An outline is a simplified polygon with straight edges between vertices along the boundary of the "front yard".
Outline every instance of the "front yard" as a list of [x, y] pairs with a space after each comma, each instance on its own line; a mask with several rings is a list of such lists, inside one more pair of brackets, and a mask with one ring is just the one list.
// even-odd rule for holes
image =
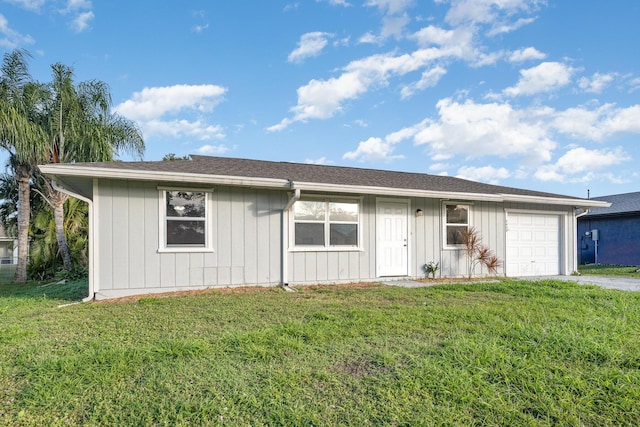
[[82, 297], [87, 284], [0, 286], [0, 425], [405, 425], [640, 425], [640, 294], [557, 282], [505, 281], [487, 284], [456, 284], [414, 289], [368, 285], [302, 288], [295, 294], [276, 289], [227, 290], [193, 295], [59, 306]]

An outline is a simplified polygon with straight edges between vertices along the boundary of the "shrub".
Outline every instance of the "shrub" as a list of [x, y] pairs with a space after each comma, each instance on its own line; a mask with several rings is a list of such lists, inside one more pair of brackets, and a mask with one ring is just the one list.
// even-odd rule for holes
[[495, 253], [482, 243], [481, 235], [475, 227], [470, 227], [463, 235], [463, 242], [464, 250], [467, 256], [467, 267], [468, 277], [471, 278], [477, 265], [484, 266], [490, 274], [496, 274], [498, 269], [502, 264], [501, 260], [494, 254]]

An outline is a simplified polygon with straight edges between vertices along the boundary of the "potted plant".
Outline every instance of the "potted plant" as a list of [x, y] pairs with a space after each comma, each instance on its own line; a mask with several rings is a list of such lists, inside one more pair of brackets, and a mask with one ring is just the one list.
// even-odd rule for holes
[[424, 267], [427, 273], [427, 278], [428, 278], [430, 274], [434, 280], [435, 278], [436, 273], [439, 269], [439, 263], [437, 262], [431, 261], [427, 263], [426, 263]]

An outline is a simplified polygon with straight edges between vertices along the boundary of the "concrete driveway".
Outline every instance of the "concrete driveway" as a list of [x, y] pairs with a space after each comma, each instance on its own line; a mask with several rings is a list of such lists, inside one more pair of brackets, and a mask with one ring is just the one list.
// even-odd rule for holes
[[534, 280], [554, 280], [571, 281], [583, 284], [597, 285], [603, 288], [633, 291], [640, 291], [640, 279], [621, 277], [586, 276], [547, 276], [541, 277], [531, 278], [529, 277], [521, 279]]
[[[572, 281], [581, 284], [589, 284], [599, 286], [603, 288], [631, 291], [640, 291], [640, 279], [620, 277], [586, 276], [545, 276], [543, 277], [521, 277], [516, 279], [523, 280], [539, 281], [546, 280], [551, 280]], [[406, 287], [412, 288], [417, 287], [426, 287], [444, 283], [440, 282], [428, 283], [409, 280], [390, 280], [380, 282], [386, 285]]]

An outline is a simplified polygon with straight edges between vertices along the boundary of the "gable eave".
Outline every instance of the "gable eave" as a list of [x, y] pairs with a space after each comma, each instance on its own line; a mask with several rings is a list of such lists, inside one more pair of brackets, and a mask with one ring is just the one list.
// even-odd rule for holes
[[497, 193], [475, 193], [374, 186], [370, 186], [293, 181], [286, 179], [223, 175], [142, 170], [99, 168], [83, 165], [65, 164], [41, 165], [40, 170], [45, 174], [51, 176], [71, 176], [75, 177], [136, 180], [142, 181], [171, 182], [187, 184], [205, 184], [286, 190], [290, 190], [294, 188], [311, 192], [326, 192], [411, 197], [433, 198], [445, 200], [455, 200], [505, 202], [538, 203], [554, 205], [572, 206], [578, 208], [609, 207], [610, 203], [602, 201], [584, 199]]
[[210, 184], [249, 187], [284, 189], [291, 188], [290, 181], [285, 179], [262, 178], [220, 175], [168, 172], [164, 171], [132, 170], [123, 169], [121, 170], [102, 168], [94, 168], [86, 166], [56, 164], [39, 166], [42, 173], [52, 176], [70, 176], [92, 178], [119, 179], [146, 181], [206, 184]]

